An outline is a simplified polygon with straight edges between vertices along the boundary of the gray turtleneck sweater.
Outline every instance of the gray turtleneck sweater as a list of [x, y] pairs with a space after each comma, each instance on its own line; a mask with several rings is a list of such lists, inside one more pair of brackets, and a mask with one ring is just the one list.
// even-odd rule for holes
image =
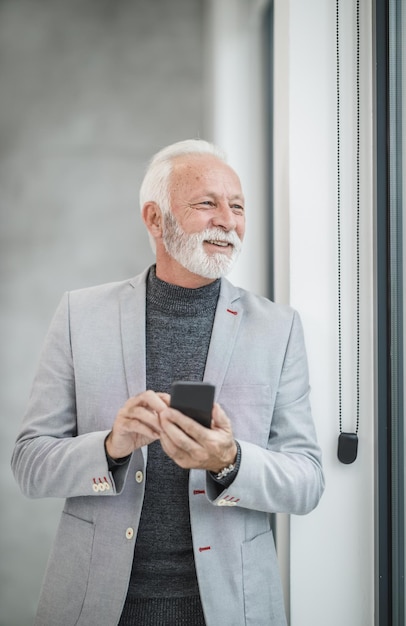
[[[162, 450], [160, 441], [149, 444], [144, 503], [138, 531], [128, 595], [119, 626], [134, 624], [145, 626], [177, 626], [186, 625], [201, 626], [205, 624], [200, 601], [193, 554], [188, 499], [188, 471], [177, 466]], [[172, 382], [176, 380], [202, 380], [204, 372], [220, 285], [219, 280], [199, 289], [188, 289], [166, 283], [156, 278], [154, 266], [150, 271], [147, 283], [146, 312], [146, 388], [169, 393]]]

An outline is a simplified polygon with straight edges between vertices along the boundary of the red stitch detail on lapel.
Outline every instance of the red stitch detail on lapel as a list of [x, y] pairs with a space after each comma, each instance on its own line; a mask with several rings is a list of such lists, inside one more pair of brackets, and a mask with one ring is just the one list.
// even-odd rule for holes
[[211, 547], [209, 546], [205, 546], [207, 547], [201, 547], [199, 548], [199, 552], [210, 550], [211, 550]]
[[239, 312], [229, 309], [227, 309], [227, 312], [232, 313], [230, 314], [237, 315], [238, 313]]
[[194, 495], [205, 494], [205, 490], [194, 490], [193, 493]]

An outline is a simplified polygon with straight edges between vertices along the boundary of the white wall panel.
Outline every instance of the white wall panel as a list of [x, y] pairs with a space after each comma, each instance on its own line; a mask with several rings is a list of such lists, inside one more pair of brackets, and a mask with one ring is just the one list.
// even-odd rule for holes
[[[291, 517], [291, 626], [369, 626], [374, 623], [374, 457], [372, 255], [372, 180], [371, 49], [370, 1], [361, 2], [361, 348], [361, 403], [358, 458], [353, 465], [341, 465], [336, 456], [338, 435], [337, 222], [335, 2], [290, 0], [289, 61], [289, 189], [290, 243], [290, 301], [301, 313], [307, 342], [312, 388], [312, 405], [324, 459], [327, 487], [319, 507], [306, 518]], [[356, 416], [355, 319], [355, 140], [355, 2], [341, 1], [343, 24], [341, 32], [342, 110], [342, 229], [343, 251], [342, 285], [343, 303], [343, 430], [354, 432]]]

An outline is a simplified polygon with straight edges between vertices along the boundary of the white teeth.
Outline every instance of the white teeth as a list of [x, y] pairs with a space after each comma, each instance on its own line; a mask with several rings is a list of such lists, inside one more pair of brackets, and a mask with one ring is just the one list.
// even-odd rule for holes
[[223, 247], [227, 247], [229, 245], [228, 242], [216, 241], [212, 240], [208, 240], [208, 243], [219, 246]]

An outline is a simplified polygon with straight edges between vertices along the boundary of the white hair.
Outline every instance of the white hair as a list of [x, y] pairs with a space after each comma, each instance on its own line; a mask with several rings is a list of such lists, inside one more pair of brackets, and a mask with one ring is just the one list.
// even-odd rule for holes
[[213, 155], [223, 162], [227, 162], [226, 156], [223, 150], [213, 144], [201, 139], [191, 139], [178, 142], [170, 145], [162, 149], [154, 155], [149, 164], [140, 188], [140, 206], [141, 210], [146, 202], [151, 201], [156, 202], [164, 215], [170, 210], [169, 181], [173, 166], [173, 160], [177, 157], [187, 155]]

